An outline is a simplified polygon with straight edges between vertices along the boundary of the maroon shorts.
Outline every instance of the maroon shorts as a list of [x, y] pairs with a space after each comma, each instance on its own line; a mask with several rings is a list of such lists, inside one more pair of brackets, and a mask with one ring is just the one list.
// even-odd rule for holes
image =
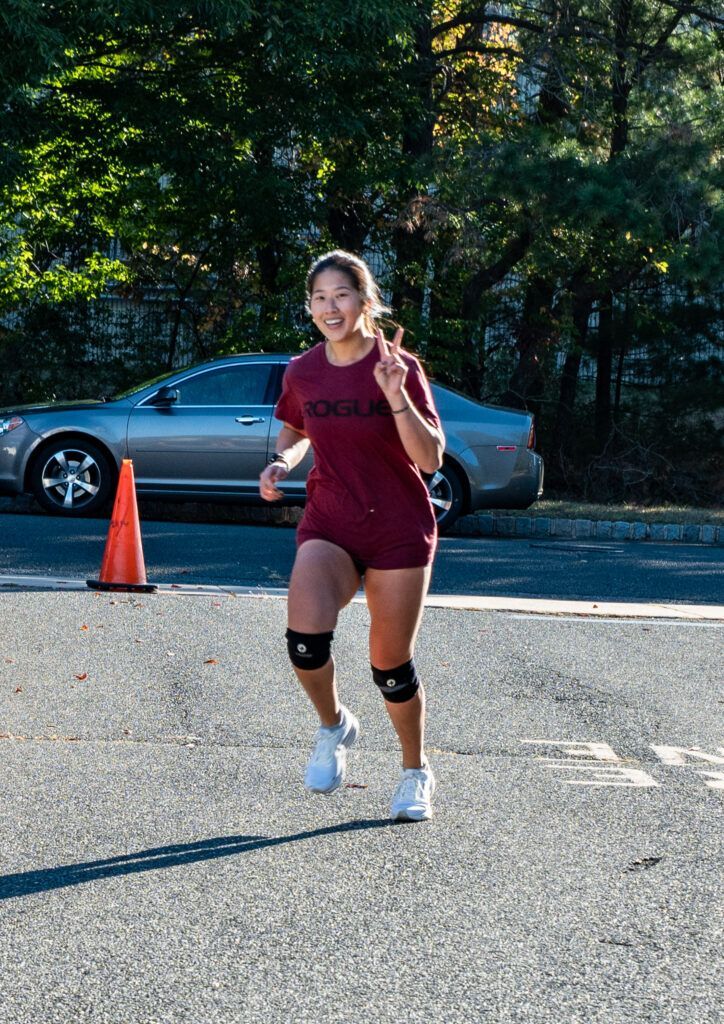
[[425, 567], [432, 563], [437, 543], [437, 533], [434, 527], [430, 533], [419, 531], [396, 536], [387, 530], [368, 528], [352, 537], [344, 527], [328, 521], [320, 521], [309, 508], [297, 529], [297, 547], [301, 546], [305, 541], [316, 539], [325, 540], [341, 548], [349, 554], [361, 575], [368, 568], [384, 570]]

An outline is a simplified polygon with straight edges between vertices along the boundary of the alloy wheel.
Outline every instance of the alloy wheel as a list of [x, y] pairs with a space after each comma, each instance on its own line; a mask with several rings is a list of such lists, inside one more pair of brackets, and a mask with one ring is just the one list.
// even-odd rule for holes
[[437, 470], [428, 482], [428, 489], [430, 496], [431, 502], [435, 510], [435, 514], [438, 521], [451, 509], [453, 502], [453, 492], [451, 484], [447, 476]]
[[61, 449], [52, 452], [44, 463], [41, 476], [43, 490], [48, 500], [60, 510], [67, 512], [78, 511], [94, 500], [101, 486], [101, 471], [97, 462], [89, 453], [76, 449]]

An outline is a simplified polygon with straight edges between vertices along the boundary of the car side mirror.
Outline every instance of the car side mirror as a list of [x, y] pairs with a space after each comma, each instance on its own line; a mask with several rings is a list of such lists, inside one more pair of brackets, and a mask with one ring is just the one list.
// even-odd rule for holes
[[168, 406], [180, 401], [180, 393], [178, 389], [166, 386], [162, 388], [155, 394], [151, 400], [151, 404], [158, 406]]

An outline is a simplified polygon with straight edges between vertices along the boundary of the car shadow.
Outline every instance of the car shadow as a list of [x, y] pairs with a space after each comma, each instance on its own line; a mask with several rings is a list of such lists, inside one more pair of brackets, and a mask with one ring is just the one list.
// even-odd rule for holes
[[233, 835], [210, 838], [190, 843], [157, 847], [105, 859], [14, 873], [0, 876], [0, 900], [16, 898], [104, 879], [179, 866], [249, 853], [265, 848], [281, 846], [331, 835], [385, 828], [400, 824], [387, 818], [358, 820], [284, 836], [270, 837], [255, 835]]

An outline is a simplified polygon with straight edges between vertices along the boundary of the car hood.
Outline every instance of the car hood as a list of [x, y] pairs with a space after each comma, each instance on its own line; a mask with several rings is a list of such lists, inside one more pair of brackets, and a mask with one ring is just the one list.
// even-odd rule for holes
[[96, 408], [100, 406], [122, 405], [128, 403], [124, 401], [108, 402], [98, 399], [70, 401], [50, 403], [41, 405], [31, 404], [10, 406], [0, 409], [0, 415], [18, 414], [24, 416], [39, 413], [64, 413], [86, 408]]

